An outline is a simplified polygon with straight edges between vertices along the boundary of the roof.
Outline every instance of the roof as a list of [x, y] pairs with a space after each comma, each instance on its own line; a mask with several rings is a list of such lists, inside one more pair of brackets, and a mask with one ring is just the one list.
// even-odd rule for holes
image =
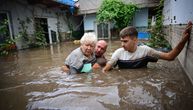
[[96, 13], [102, 3], [102, 0], [80, 0], [77, 2], [79, 5], [79, 14], [87, 14]]
[[149, 7], [147, 8], [151, 7], [155, 7], [159, 5], [160, 0], [122, 0], [126, 3], [131, 3], [135, 4], [140, 8], [142, 8]]
[[[97, 11], [100, 7], [100, 4], [101, 6], [103, 0], [80, 0], [77, 2], [79, 6], [79, 13], [77, 14], [87, 14], [96, 13]], [[139, 8], [150, 7], [154, 7], [158, 5], [160, 0], [123, 0], [123, 2], [127, 3], [131, 3], [136, 4]]]

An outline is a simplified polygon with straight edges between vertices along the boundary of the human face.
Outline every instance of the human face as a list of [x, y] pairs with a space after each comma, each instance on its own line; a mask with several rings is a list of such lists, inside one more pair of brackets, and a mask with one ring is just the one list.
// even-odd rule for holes
[[88, 57], [89, 57], [93, 54], [94, 50], [95, 44], [86, 43], [81, 45], [81, 49], [84, 55]]
[[105, 41], [98, 41], [95, 48], [95, 55], [98, 57], [100, 57], [106, 52], [107, 44]]
[[123, 48], [127, 51], [131, 52], [135, 52], [135, 51], [137, 47], [137, 40], [138, 42], [137, 38], [131, 38], [127, 36], [128, 37], [121, 38], [121, 44]]

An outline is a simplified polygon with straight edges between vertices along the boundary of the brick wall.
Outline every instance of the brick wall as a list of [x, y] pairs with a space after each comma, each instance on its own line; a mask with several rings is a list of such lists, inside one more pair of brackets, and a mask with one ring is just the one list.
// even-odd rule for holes
[[[193, 31], [192, 29], [191, 36], [191, 37], [188, 43], [187, 42], [184, 48], [177, 58], [180, 62], [184, 70], [188, 76], [192, 83], [193, 85]], [[180, 40], [181, 40], [183, 31], [184, 31], [185, 25], [172, 25], [174, 26], [170, 25], [172, 26], [167, 26], [164, 28], [164, 32], [166, 35], [166, 39], [168, 40], [172, 47], [173, 48], [177, 45]]]

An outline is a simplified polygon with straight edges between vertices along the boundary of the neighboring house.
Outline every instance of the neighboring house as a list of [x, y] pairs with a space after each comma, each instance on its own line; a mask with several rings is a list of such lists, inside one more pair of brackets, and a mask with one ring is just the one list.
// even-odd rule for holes
[[[95, 32], [99, 38], [105, 39], [109, 39], [111, 35], [112, 38], [113, 37], [113, 33], [112, 28], [113, 30], [113, 24], [109, 23], [105, 24], [97, 24], [96, 19], [96, 13], [102, 3], [103, 0], [79, 0], [78, 2], [80, 6], [79, 7], [79, 12], [78, 14], [83, 16], [84, 26], [84, 31], [87, 32]], [[152, 17], [156, 14], [155, 13], [153, 9], [158, 5], [160, 0], [122, 0], [126, 3], [132, 3], [137, 5], [140, 9], [136, 12], [135, 16], [131, 25], [132, 25], [137, 27], [139, 31], [146, 31], [148, 24], [148, 20], [153, 18]]]
[[[2, 23], [4, 19], [8, 19], [8, 24], [9, 36], [12, 38], [19, 36], [25, 31], [30, 39], [33, 39], [34, 35], [36, 32], [36, 26], [38, 22], [43, 28], [45, 37], [48, 44], [51, 44], [55, 42], [59, 42], [59, 41], [64, 39], [65, 35], [70, 31], [68, 23], [70, 22], [72, 26], [77, 26], [80, 21], [80, 18], [71, 16], [72, 13], [73, 15], [73, 11], [77, 8], [74, 4], [74, 0], [0, 0], [0, 20]], [[18, 49], [28, 48], [25, 41], [18, 39], [16, 43]], [[3, 42], [3, 39], [1, 39], [0, 38], [1, 42]], [[59, 35], [61, 35], [61, 38], [59, 38]]]
[[[187, 24], [188, 21], [192, 21], [193, 23], [193, 10], [192, 3], [193, 5], [193, 0], [188, 0], [184, 1], [180, 0], [165, 0], [164, 3], [163, 16], [164, 14], [164, 21], [163, 23], [165, 26], [164, 30], [166, 35], [167, 35], [166, 38], [170, 43], [172, 47], [175, 47], [176, 45], [180, 40], [182, 36], [182, 34], [184, 30], [185, 24]], [[185, 47], [178, 57], [179, 60], [188, 76], [192, 82], [193, 83], [193, 62], [193, 30], [192, 28], [191, 36], [190, 40]]]

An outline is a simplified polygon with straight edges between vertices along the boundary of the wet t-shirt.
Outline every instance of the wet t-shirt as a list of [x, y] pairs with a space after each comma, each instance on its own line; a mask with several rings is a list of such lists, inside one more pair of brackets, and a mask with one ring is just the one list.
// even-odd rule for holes
[[158, 58], [159, 60], [160, 52], [147, 46], [143, 45], [144, 46], [138, 46], [135, 52], [131, 52], [133, 53], [124, 50], [124, 48], [120, 48], [115, 51], [112, 56], [110, 60], [109, 62], [108, 60], [108, 64], [115, 66], [118, 65], [119, 68], [138, 68], [146, 66], [148, 63], [149, 62], [157, 62]]
[[95, 55], [94, 54], [90, 57], [89, 58], [84, 55], [80, 48], [80, 47], [74, 50], [69, 54], [65, 60], [64, 64], [68, 66], [70, 70], [70, 73], [81, 73], [82, 70], [82, 72], [86, 72], [88, 71], [89, 73], [89, 69], [93, 69], [89, 67], [91, 66], [89, 65], [93, 65], [96, 61]]

